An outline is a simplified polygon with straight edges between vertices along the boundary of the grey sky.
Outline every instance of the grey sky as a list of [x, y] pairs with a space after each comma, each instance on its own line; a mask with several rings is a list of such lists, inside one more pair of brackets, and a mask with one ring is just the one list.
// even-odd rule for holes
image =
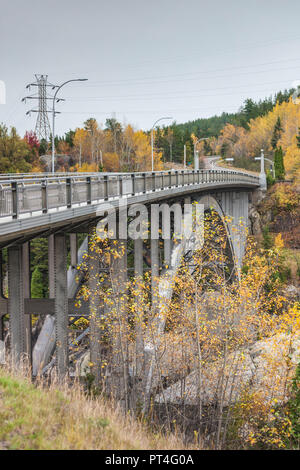
[[90, 79], [86, 83], [66, 85], [60, 95], [68, 100], [57, 106], [62, 113], [56, 118], [57, 133], [61, 134], [70, 128], [80, 127], [87, 117], [95, 117], [100, 124], [113, 115], [122, 122], [129, 122], [137, 127], [150, 128], [154, 120], [164, 115], [171, 116], [178, 122], [237, 110], [246, 97], [262, 98], [282, 89], [291, 87], [294, 80], [300, 79], [300, 32], [299, 28], [300, 0], [226, 0], [172, 0], [129, 0], [125, 1], [81, 0], [0, 0], [0, 79], [5, 81], [7, 89], [7, 105], [0, 105], [0, 122], [16, 126], [22, 136], [26, 129], [34, 129], [36, 115], [25, 116], [26, 111], [35, 103], [22, 104], [19, 100], [26, 95], [25, 84], [34, 81], [34, 73], [48, 74], [50, 82], [58, 84], [71, 78], [82, 77]]

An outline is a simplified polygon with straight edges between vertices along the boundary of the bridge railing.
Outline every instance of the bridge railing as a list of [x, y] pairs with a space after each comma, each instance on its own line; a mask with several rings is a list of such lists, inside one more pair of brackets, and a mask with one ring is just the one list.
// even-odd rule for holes
[[51, 212], [56, 209], [77, 207], [111, 199], [136, 195], [144, 193], [169, 190], [189, 185], [202, 185], [223, 183], [230, 185], [246, 184], [252, 186], [259, 186], [259, 177], [249, 173], [231, 170], [217, 170], [202, 170], [150, 172], [140, 173], [72, 173], [55, 175], [45, 174], [33, 175], [29, 174], [23, 175], [0, 175], [0, 221], [7, 217], [15, 219], [27, 215]]

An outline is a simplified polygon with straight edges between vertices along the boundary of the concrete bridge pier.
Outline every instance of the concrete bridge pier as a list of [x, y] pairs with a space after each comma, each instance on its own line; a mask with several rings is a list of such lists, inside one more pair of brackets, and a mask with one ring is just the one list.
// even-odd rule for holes
[[143, 267], [143, 238], [138, 238], [134, 240], [134, 264], [135, 286], [135, 303], [136, 307], [135, 318], [135, 325], [136, 337], [135, 352], [136, 356], [135, 365], [135, 370], [137, 377], [140, 377], [142, 373], [144, 361], [144, 353], [143, 330], [143, 304], [138, 300], [142, 297], [141, 293], [143, 276], [144, 272]]
[[129, 370], [127, 338], [128, 332], [128, 315], [127, 292], [128, 271], [127, 262], [127, 240], [121, 239], [113, 242], [114, 251], [111, 261], [111, 269], [110, 271], [113, 296], [114, 316], [114, 321], [112, 325], [112, 351], [111, 355], [112, 369], [112, 389], [113, 395], [123, 403], [126, 412], [129, 406], [129, 395], [128, 384]]
[[230, 194], [225, 192], [222, 193], [221, 200], [221, 206], [225, 216], [233, 252], [235, 265], [235, 266], [239, 274], [242, 267], [242, 263], [245, 251], [248, 223], [248, 214], [249, 206], [248, 208], [249, 193], [244, 191], [240, 191], [238, 192], [234, 192]]
[[8, 248], [8, 310], [10, 322], [10, 329], [11, 351], [13, 364], [18, 365], [26, 355], [27, 352], [25, 338], [26, 336], [24, 308], [24, 287], [23, 262], [22, 245], [15, 245]]
[[209, 210], [213, 209], [218, 213], [224, 224], [228, 237], [236, 270], [238, 275], [242, 267], [242, 263], [246, 245], [247, 229], [248, 225], [249, 193], [248, 191], [222, 191], [224, 192], [202, 196], [197, 198], [198, 203], [204, 205], [204, 210]]
[[[31, 282], [30, 259], [30, 242], [25, 242], [27, 243], [22, 244], [22, 258], [23, 280], [23, 292], [25, 300], [31, 298]], [[25, 344], [26, 354], [29, 360], [30, 365], [32, 362], [32, 331], [31, 314], [24, 314], [25, 340]]]
[[64, 233], [58, 233], [54, 235], [54, 271], [55, 293], [54, 304], [56, 335], [56, 367], [59, 378], [63, 378], [68, 372], [69, 353], [68, 340], [68, 299], [67, 276], [67, 257], [66, 238]]
[[101, 377], [101, 323], [103, 312], [103, 304], [101, 305], [99, 290], [99, 284], [100, 262], [99, 256], [96, 252], [96, 248], [91, 245], [95, 243], [93, 236], [95, 229], [94, 225], [90, 229], [88, 239], [88, 264], [89, 270], [88, 274], [89, 300], [90, 330], [90, 359], [92, 364], [91, 368], [94, 378], [95, 385], [99, 385]]
[[152, 309], [155, 311], [157, 307], [158, 303], [158, 284], [160, 264], [159, 259], [159, 240], [157, 239], [151, 239], [150, 253], [151, 257], [151, 297]]

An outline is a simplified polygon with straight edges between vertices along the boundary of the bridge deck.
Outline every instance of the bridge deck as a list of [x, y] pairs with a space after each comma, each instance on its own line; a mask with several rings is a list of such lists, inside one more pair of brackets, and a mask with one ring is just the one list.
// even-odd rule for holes
[[215, 170], [148, 172], [144, 173], [72, 173], [55, 175], [49, 174], [33, 175], [0, 175], [0, 244], [7, 241], [34, 232], [54, 228], [61, 225], [77, 223], [81, 220], [93, 218], [101, 205], [108, 202], [114, 205], [118, 205], [118, 201], [122, 198], [126, 199], [129, 204], [140, 202], [153, 202], [183, 194], [211, 189], [248, 187], [254, 189], [259, 186], [259, 177], [246, 172], [223, 169], [213, 169]]

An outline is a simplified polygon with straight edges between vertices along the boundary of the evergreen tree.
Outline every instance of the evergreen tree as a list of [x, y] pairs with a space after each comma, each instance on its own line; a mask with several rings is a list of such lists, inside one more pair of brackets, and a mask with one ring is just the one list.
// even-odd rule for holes
[[300, 148], [300, 126], [298, 129], [298, 135], [296, 136], [297, 142], [297, 147]]
[[65, 138], [64, 140], [68, 143], [70, 148], [72, 148], [74, 145], [73, 140], [75, 135], [75, 131], [74, 131], [70, 129], [66, 134], [65, 132]]
[[225, 158], [228, 148], [228, 143], [224, 142], [223, 142], [220, 150], [220, 154], [223, 159]]
[[268, 169], [267, 168], [266, 175], [267, 187], [268, 187], [272, 186], [275, 182], [275, 180], [270, 170]]
[[270, 234], [269, 227], [267, 226], [266, 225], [263, 229], [263, 245], [264, 249], [268, 250], [272, 247], [273, 243], [273, 242], [272, 238]]
[[245, 115], [247, 121], [250, 121], [250, 119], [254, 119], [258, 115], [257, 104], [251, 99], [247, 99], [244, 104], [243, 111], [243, 112]]
[[47, 153], [49, 146], [48, 142], [45, 139], [41, 139], [39, 149], [39, 155], [43, 155], [47, 154]]
[[284, 164], [282, 147], [281, 146], [278, 148], [276, 148], [274, 156], [274, 160], [275, 176], [276, 180], [280, 180], [284, 179], [285, 173]]
[[43, 288], [43, 276], [38, 266], [36, 266], [33, 272], [31, 282], [31, 297], [34, 298], [43, 298], [44, 289]]
[[278, 141], [279, 141], [281, 134], [283, 130], [280, 117], [278, 116], [276, 123], [274, 127], [273, 133], [271, 141], [271, 145], [274, 151], [276, 149]]
[[[30, 250], [31, 266], [34, 266], [33, 275], [36, 268], [39, 270], [39, 276], [40, 275], [39, 281], [41, 288], [39, 294], [43, 294], [39, 297], [47, 297], [48, 293], [48, 240], [45, 238], [36, 238], [31, 241]], [[32, 274], [32, 286], [35, 284], [34, 277]], [[35, 275], [36, 277], [38, 275], [36, 272]]]
[[212, 151], [209, 141], [205, 140], [204, 143], [204, 153], [207, 157], [207, 155], [211, 155], [212, 153]]

